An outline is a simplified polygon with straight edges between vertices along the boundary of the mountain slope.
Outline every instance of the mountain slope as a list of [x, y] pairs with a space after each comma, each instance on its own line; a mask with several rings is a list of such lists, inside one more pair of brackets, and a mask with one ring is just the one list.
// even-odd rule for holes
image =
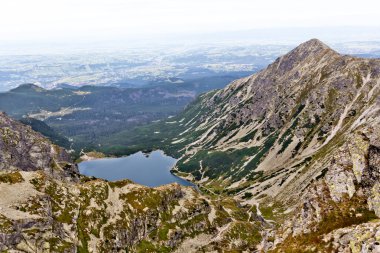
[[32, 171], [41, 170], [53, 176], [75, 178], [78, 171], [77, 166], [70, 162], [70, 155], [62, 148], [53, 144], [40, 134], [34, 131], [29, 127], [8, 117], [5, 113], [0, 113], [0, 170], [15, 170]]
[[42, 134], [48, 138], [50, 140], [57, 145], [66, 149], [70, 149], [70, 142], [68, 139], [56, 132], [44, 122], [33, 118], [24, 118], [19, 121], [22, 123], [31, 126], [33, 130]]

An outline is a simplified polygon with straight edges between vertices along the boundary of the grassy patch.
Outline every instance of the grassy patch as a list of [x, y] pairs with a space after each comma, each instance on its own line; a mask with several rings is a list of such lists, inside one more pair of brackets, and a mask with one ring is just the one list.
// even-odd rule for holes
[[256, 128], [255, 130], [250, 133], [249, 133], [243, 137], [241, 139], [240, 137], [240, 142], [247, 142], [253, 139], [255, 136], [258, 130]]
[[24, 180], [20, 172], [16, 171], [17, 172], [12, 172], [0, 175], [0, 182], [4, 183], [13, 184], [20, 183], [24, 181]]

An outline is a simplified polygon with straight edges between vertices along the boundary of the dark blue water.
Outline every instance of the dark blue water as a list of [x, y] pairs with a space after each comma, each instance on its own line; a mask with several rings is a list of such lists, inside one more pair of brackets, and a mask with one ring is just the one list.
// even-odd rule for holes
[[145, 185], [150, 187], [154, 187], [175, 182], [185, 186], [194, 186], [193, 184], [170, 173], [170, 169], [175, 165], [176, 159], [166, 155], [161, 151], [154, 151], [146, 155], [145, 153], [139, 152], [129, 156], [120, 158], [109, 158], [86, 161], [79, 163], [79, 167], [80, 173], [89, 176], [105, 179], [111, 181], [115, 181], [125, 179], [129, 179], [139, 184]]

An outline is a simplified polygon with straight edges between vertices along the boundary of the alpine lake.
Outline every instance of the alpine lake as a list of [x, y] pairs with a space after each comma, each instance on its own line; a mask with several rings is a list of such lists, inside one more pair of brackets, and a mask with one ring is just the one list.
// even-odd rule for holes
[[152, 187], [173, 183], [177, 183], [184, 186], [189, 186], [196, 187], [194, 184], [171, 173], [171, 170], [176, 162], [175, 158], [165, 155], [163, 151], [157, 150], [147, 154], [140, 152], [128, 156], [117, 158], [106, 158], [84, 161], [78, 164], [80, 173], [87, 176], [91, 176], [108, 180], [109, 181], [116, 181], [125, 179], [129, 179], [136, 183], [147, 186]]

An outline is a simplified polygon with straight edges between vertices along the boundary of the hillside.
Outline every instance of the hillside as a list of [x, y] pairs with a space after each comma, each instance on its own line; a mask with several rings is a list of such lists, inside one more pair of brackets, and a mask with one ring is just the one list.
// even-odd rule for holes
[[43, 121], [32, 118], [23, 118], [19, 121], [24, 124], [31, 126], [33, 130], [42, 134], [45, 136], [55, 144], [66, 149], [70, 149], [71, 144], [69, 140], [65, 137], [58, 133], [50, 127], [44, 122]]

